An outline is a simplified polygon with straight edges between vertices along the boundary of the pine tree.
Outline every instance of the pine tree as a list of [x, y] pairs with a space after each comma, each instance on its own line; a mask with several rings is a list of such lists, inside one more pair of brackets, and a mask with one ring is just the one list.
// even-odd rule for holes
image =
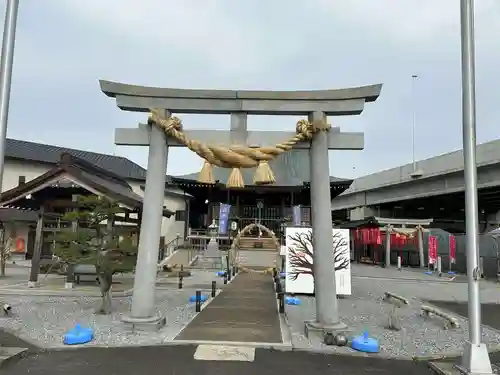
[[61, 220], [72, 222], [72, 226], [62, 230], [54, 236], [55, 244], [54, 254], [67, 264], [70, 271], [76, 264], [89, 264], [95, 266], [100, 286], [102, 300], [101, 305], [95, 312], [102, 314], [110, 314], [112, 310], [111, 290], [113, 274], [120, 272], [130, 272], [135, 268], [137, 252], [137, 248], [128, 234], [122, 236], [117, 233], [114, 225], [108, 225], [109, 220], [119, 220], [119, 215], [126, 212], [115, 202], [103, 197], [93, 195], [79, 197], [77, 201], [78, 208], [64, 215]]

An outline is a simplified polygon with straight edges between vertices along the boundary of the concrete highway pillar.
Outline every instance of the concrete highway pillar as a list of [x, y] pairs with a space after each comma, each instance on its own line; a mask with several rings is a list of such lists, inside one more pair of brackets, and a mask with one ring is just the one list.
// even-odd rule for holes
[[419, 255], [420, 268], [425, 268], [424, 248], [423, 233], [423, 228], [420, 226], [418, 226], [417, 229], [417, 235]]
[[125, 323], [131, 324], [134, 330], [156, 330], [165, 324], [165, 318], [158, 315], [155, 309], [155, 296], [157, 268], [163, 211], [168, 149], [164, 132], [156, 126], [152, 125], [150, 135], [150, 142], [143, 207], [142, 221], [140, 231], [138, 255], [134, 281], [134, 288], [132, 300], [131, 315], [123, 319]]
[[386, 228], [386, 235], [385, 252], [386, 250], [385, 259], [385, 264], [386, 268], [389, 268], [391, 264], [390, 260], [391, 250], [391, 237], [392, 227], [391, 225], [387, 225]]
[[[313, 240], [313, 259], [316, 307], [316, 320], [312, 322], [306, 322], [306, 329], [315, 329], [330, 332], [346, 328], [339, 319], [337, 302], [332, 233], [331, 201], [328, 147], [328, 135], [326, 129], [316, 132], [311, 142], [310, 155], [310, 163], [311, 205]], [[309, 121], [313, 123], [326, 120], [326, 115], [321, 112], [315, 112], [309, 115]]]

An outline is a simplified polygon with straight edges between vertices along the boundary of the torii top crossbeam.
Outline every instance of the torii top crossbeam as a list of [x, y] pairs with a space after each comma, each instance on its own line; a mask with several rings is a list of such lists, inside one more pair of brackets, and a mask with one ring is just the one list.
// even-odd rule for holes
[[116, 99], [117, 106], [123, 110], [141, 112], [149, 112], [151, 108], [166, 108], [173, 113], [218, 114], [227, 114], [235, 112], [245, 112], [249, 114], [266, 115], [307, 115], [313, 112], [322, 112], [328, 115], [359, 115], [363, 110], [365, 102], [373, 102], [380, 96], [382, 84], [350, 88], [325, 90], [295, 91], [259, 91], [237, 90], [210, 90], [163, 88], [132, 85], [102, 80], [100, 86], [102, 91], [108, 96]]

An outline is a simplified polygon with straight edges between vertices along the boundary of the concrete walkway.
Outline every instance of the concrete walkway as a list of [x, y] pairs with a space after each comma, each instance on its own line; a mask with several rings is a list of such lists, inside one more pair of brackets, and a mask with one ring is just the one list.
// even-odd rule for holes
[[272, 276], [255, 273], [239, 273], [231, 283], [226, 286], [218, 296], [199, 313], [191, 323], [177, 336], [175, 340], [251, 342], [268, 343], [282, 343], [280, 323], [278, 314], [276, 296]]
[[158, 375], [211, 375], [215, 374], [232, 375], [274, 375], [278, 374], [297, 375], [323, 375], [327, 374], [344, 375], [382, 374], [387, 375], [426, 375], [430, 373], [425, 363], [414, 363], [410, 361], [392, 360], [354, 356], [340, 356], [313, 354], [302, 352], [286, 352], [258, 349], [250, 356], [243, 360], [226, 359], [222, 361], [218, 360], [198, 360], [194, 359], [198, 346], [178, 346], [173, 347], [109, 348], [93, 348], [43, 352], [22, 359], [16, 363], [12, 363], [0, 370], [0, 375], [89, 375], [135, 375], [139, 374]]

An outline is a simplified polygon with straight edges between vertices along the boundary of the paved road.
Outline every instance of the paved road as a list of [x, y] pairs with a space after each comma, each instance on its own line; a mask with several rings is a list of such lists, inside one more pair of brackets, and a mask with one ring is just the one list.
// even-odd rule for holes
[[430, 374], [426, 364], [416, 364], [410, 361], [389, 360], [348, 356], [350, 357], [312, 354], [301, 352], [284, 352], [256, 349], [255, 362], [230, 362], [193, 360], [196, 346], [172, 346], [168, 347], [119, 348], [100, 349], [94, 348], [38, 353], [27, 357], [0, 370], [0, 375], [116, 375], [135, 375], [139, 374], [156, 375], [212, 375], [216, 374], [227, 375], [274, 375], [278, 374], [297, 375], [323, 375], [327, 374], [344, 375], [372, 374], [395, 375], [415, 375]]

